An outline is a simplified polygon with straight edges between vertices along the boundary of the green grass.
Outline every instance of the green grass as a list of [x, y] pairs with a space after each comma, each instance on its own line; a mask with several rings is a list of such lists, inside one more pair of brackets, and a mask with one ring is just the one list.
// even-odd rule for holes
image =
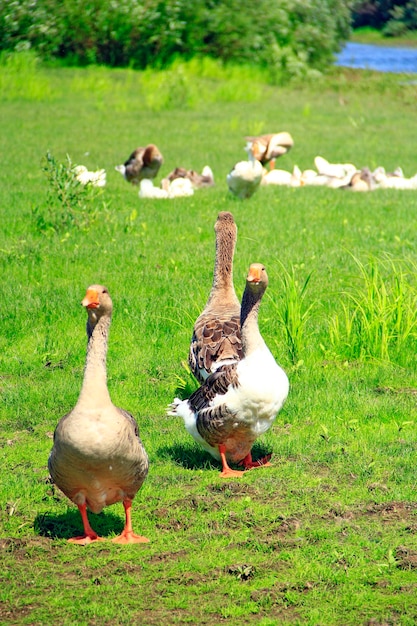
[[396, 37], [385, 36], [382, 31], [369, 27], [362, 27], [354, 30], [349, 40], [359, 43], [372, 44], [394, 47], [410, 47], [412, 48], [417, 47], [417, 34], [412, 31], [408, 31], [405, 35]]
[[[416, 331], [404, 336], [400, 351], [346, 353], [346, 334], [337, 344], [331, 331], [335, 318], [343, 330], [347, 303], [361, 305], [370, 322], [375, 314], [369, 304], [386, 289], [385, 312], [396, 302], [398, 315], [413, 315], [416, 272], [416, 194], [388, 189], [361, 195], [324, 188], [262, 188], [248, 201], [238, 201], [227, 193], [225, 174], [243, 154], [244, 135], [287, 129], [295, 139], [294, 148], [276, 166], [310, 168], [317, 153], [331, 160], [392, 169], [401, 164], [407, 176], [416, 173], [415, 87], [404, 76], [386, 77], [368, 72], [341, 71], [308, 84], [275, 89], [247, 74], [198, 76], [197, 69], [181, 68], [195, 95], [159, 105], [157, 89], [144, 98], [144, 85], [165, 83], [167, 76], [144, 77], [131, 71], [48, 69], [26, 63], [0, 85], [1, 150], [6, 157], [0, 172], [0, 266], [2, 271], [0, 337], [0, 624], [207, 624], [316, 625], [415, 624], [417, 617], [416, 387]], [[193, 388], [184, 366], [193, 322], [205, 303], [212, 282], [215, 219], [220, 210], [231, 210], [239, 227], [234, 272], [236, 291], [241, 295], [248, 264], [259, 261], [265, 264], [271, 281], [260, 310], [260, 328], [270, 348], [289, 375], [292, 391], [273, 428], [256, 443], [255, 455], [271, 451], [273, 465], [228, 482], [219, 478], [219, 466], [192, 442], [180, 420], [167, 416], [165, 409], [180, 387]], [[106, 283], [115, 303], [108, 357], [109, 388], [114, 402], [135, 414], [151, 462], [150, 473], [133, 506], [134, 529], [151, 540], [148, 545], [121, 547], [108, 541], [83, 548], [65, 542], [82, 527], [77, 509], [49, 482], [47, 464], [52, 432], [59, 418], [74, 406], [80, 389], [86, 347], [85, 312], [79, 304], [89, 283]], [[138, 145], [154, 140], [165, 156], [161, 177], [178, 165], [199, 170], [208, 163], [214, 171], [216, 187], [173, 201], [142, 200], [114, 169]], [[89, 220], [66, 222], [43, 168], [48, 150], [55, 160], [106, 169], [108, 181], [103, 193], [83, 199]], [[91, 518], [93, 527], [109, 539], [123, 528], [123, 507], [116, 505]], [[46, 230], [38, 216], [49, 218]]]

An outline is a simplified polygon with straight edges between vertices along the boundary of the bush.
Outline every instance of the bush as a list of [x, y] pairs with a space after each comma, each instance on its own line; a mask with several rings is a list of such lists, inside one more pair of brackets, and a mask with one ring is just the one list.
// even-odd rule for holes
[[92, 0], [88, 3], [78, 0], [0, 0], [0, 40], [2, 50], [33, 49], [44, 58], [60, 58], [71, 64], [105, 64], [113, 66], [128, 66], [142, 69], [150, 66], [164, 67], [177, 57], [189, 58], [208, 55], [226, 62], [248, 63], [268, 67], [279, 75], [299, 75], [311, 68], [322, 70], [332, 62], [333, 56], [349, 36], [350, 24], [350, 4], [340, 0], [279, 0], [272, 3], [268, 0], [242, 4], [240, 0], [169, 0], [165, 2], [132, 0]]

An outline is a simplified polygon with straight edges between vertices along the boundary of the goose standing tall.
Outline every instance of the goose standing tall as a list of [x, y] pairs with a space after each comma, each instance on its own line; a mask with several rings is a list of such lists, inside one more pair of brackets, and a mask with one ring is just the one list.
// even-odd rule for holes
[[270, 428], [287, 397], [289, 389], [289, 383], [286, 374], [276, 362], [260, 333], [258, 325], [258, 312], [261, 300], [268, 283], [266, 271], [262, 264], [255, 263], [250, 266], [242, 301], [241, 314], [241, 325], [243, 358], [236, 363], [222, 366], [206, 380], [204, 384], [186, 400], [175, 399], [169, 408], [169, 414], [181, 416], [189, 433], [214, 457], [222, 462], [221, 477], [240, 476], [244, 472], [234, 470], [229, 467], [229, 462], [237, 463], [248, 469], [268, 464], [270, 455], [257, 461], [252, 460], [251, 449], [256, 439]]
[[195, 322], [190, 346], [188, 359], [191, 370], [200, 383], [204, 380], [222, 364], [234, 362], [242, 358], [242, 351], [240, 331], [240, 303], [236, 295], [233, 283], [233, 260], [237, 236], [237, 229], [233, 216], [230, 212], [220, 212], [215, 223], [216, 247], [213, 281], [209, 297], [204, 309]]
[[146, 478], [148, 471], [148, 458], [140, 438], [137, 423], [130, 413], [112, 404], [107, 385], [106, 360], [108, 339], [112, 310], [112, 301], [106, 288], [100, 285], [93, 285], [88, 288], [82, 303], [88, 314], [87, 329], [88, 343], [82, 388], [76, 406], [58, 422], [54, 435], [54, 442], [48, 463], [49, 471], [54, 482], [79, 509], [85, 533], [68, 541], [84, 545], [101, 539], [91, 527], [87, 515], [87, 506], [93, 513], [98, 513], [106, 506], [122, 501], [125, 509], [125, 526], [122, 534], [112, 540], [117, 543], [140, 543], [149, 541], [144, 537], [135, 534], [132, 529], [131, 514], [132, 501]]
[[250, 145], [248, 144], [245, 149], [248, 154], [248, 161], [240, 161], [234, 165], [233, 169], [229, 172], [226, 178], [227, 184], [230, 191], [239, 198], [243, 199], [251, 197], [259, 187], [263, 176], [263, 166], [253, 155]]

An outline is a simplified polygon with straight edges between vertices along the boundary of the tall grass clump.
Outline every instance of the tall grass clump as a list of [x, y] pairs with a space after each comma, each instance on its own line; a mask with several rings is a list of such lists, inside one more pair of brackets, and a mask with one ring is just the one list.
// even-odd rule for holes
[[385, 361], [401, 361], [401, 354], [406, 346], [410, 350], [416, 347], [417, 333], [417, 307], [416, 268], [414, 262], [409, 271], [405, 266], [406, 262], [387, 257], [380, 259], [371, 257], [367, 263], [363, 263], [358, 258], [353, 257], [359, 272], [360, 283], [354, 280], [350, 289], [342, 292], [342, 312], [335, 315], [330, 319], [329, 332], [330, 342], [337, 356], [350, 360], [375, 359]]
[[277, 303], [273, 303], [278, 319], [284, 331], [286, 346], [290, 362], [295, 366], [300, 363], [300, 355], [306, 347], [306, 327], [311, 315], [312, 309], [316, 306], [314, 302], [307, 304], [306, 300], [307, 290], [311, 277], [311, 271], [307, 276], [304, 281], [300, 281], [296, 275], [296, 269], [293, 265], [289, 271], [281, 264], [281, 271], [279, 277], [281, 284], [281, 298]]

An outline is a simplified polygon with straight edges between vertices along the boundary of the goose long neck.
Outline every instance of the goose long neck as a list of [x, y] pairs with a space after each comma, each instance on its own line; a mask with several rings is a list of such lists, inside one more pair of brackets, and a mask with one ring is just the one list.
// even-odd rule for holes
[[240, 320], [241, 324], [242, 349], [245, 357], [248, 356], [257, 349], [264, 346], [265, 344], [259, 329], [258, 322], [258, 315], [262, 294], [263, 293], [254, 293], [251, 289], [246, 288], [243, 296], [241, 310], [241, 316]]
[[88, 339], [87, 352], [84, 371], [84, 375], [82, 387], [78, 403], [82, 402], [84, 406], [90, 404], [97, 407], [97, 404], [104, 405], [111, 403], [110, 397], [107, 386], [107, 370], [106, 366], [108, 339], [111, 319], [110, 316], [102, 316], [93, 327], [90, 318], [87, 323], [87, 333]]
[[216, 251], [213, 280], [212, 286], [208, 301], [208, 305], [215, 304], [219, 304], [229, 302], [231, 297], [238, 303], [237, 297], [234, 290], [233, 279], [233, 259], [235, 247], [235, 235], [230, 231], [220, 233], [216, 241]]

